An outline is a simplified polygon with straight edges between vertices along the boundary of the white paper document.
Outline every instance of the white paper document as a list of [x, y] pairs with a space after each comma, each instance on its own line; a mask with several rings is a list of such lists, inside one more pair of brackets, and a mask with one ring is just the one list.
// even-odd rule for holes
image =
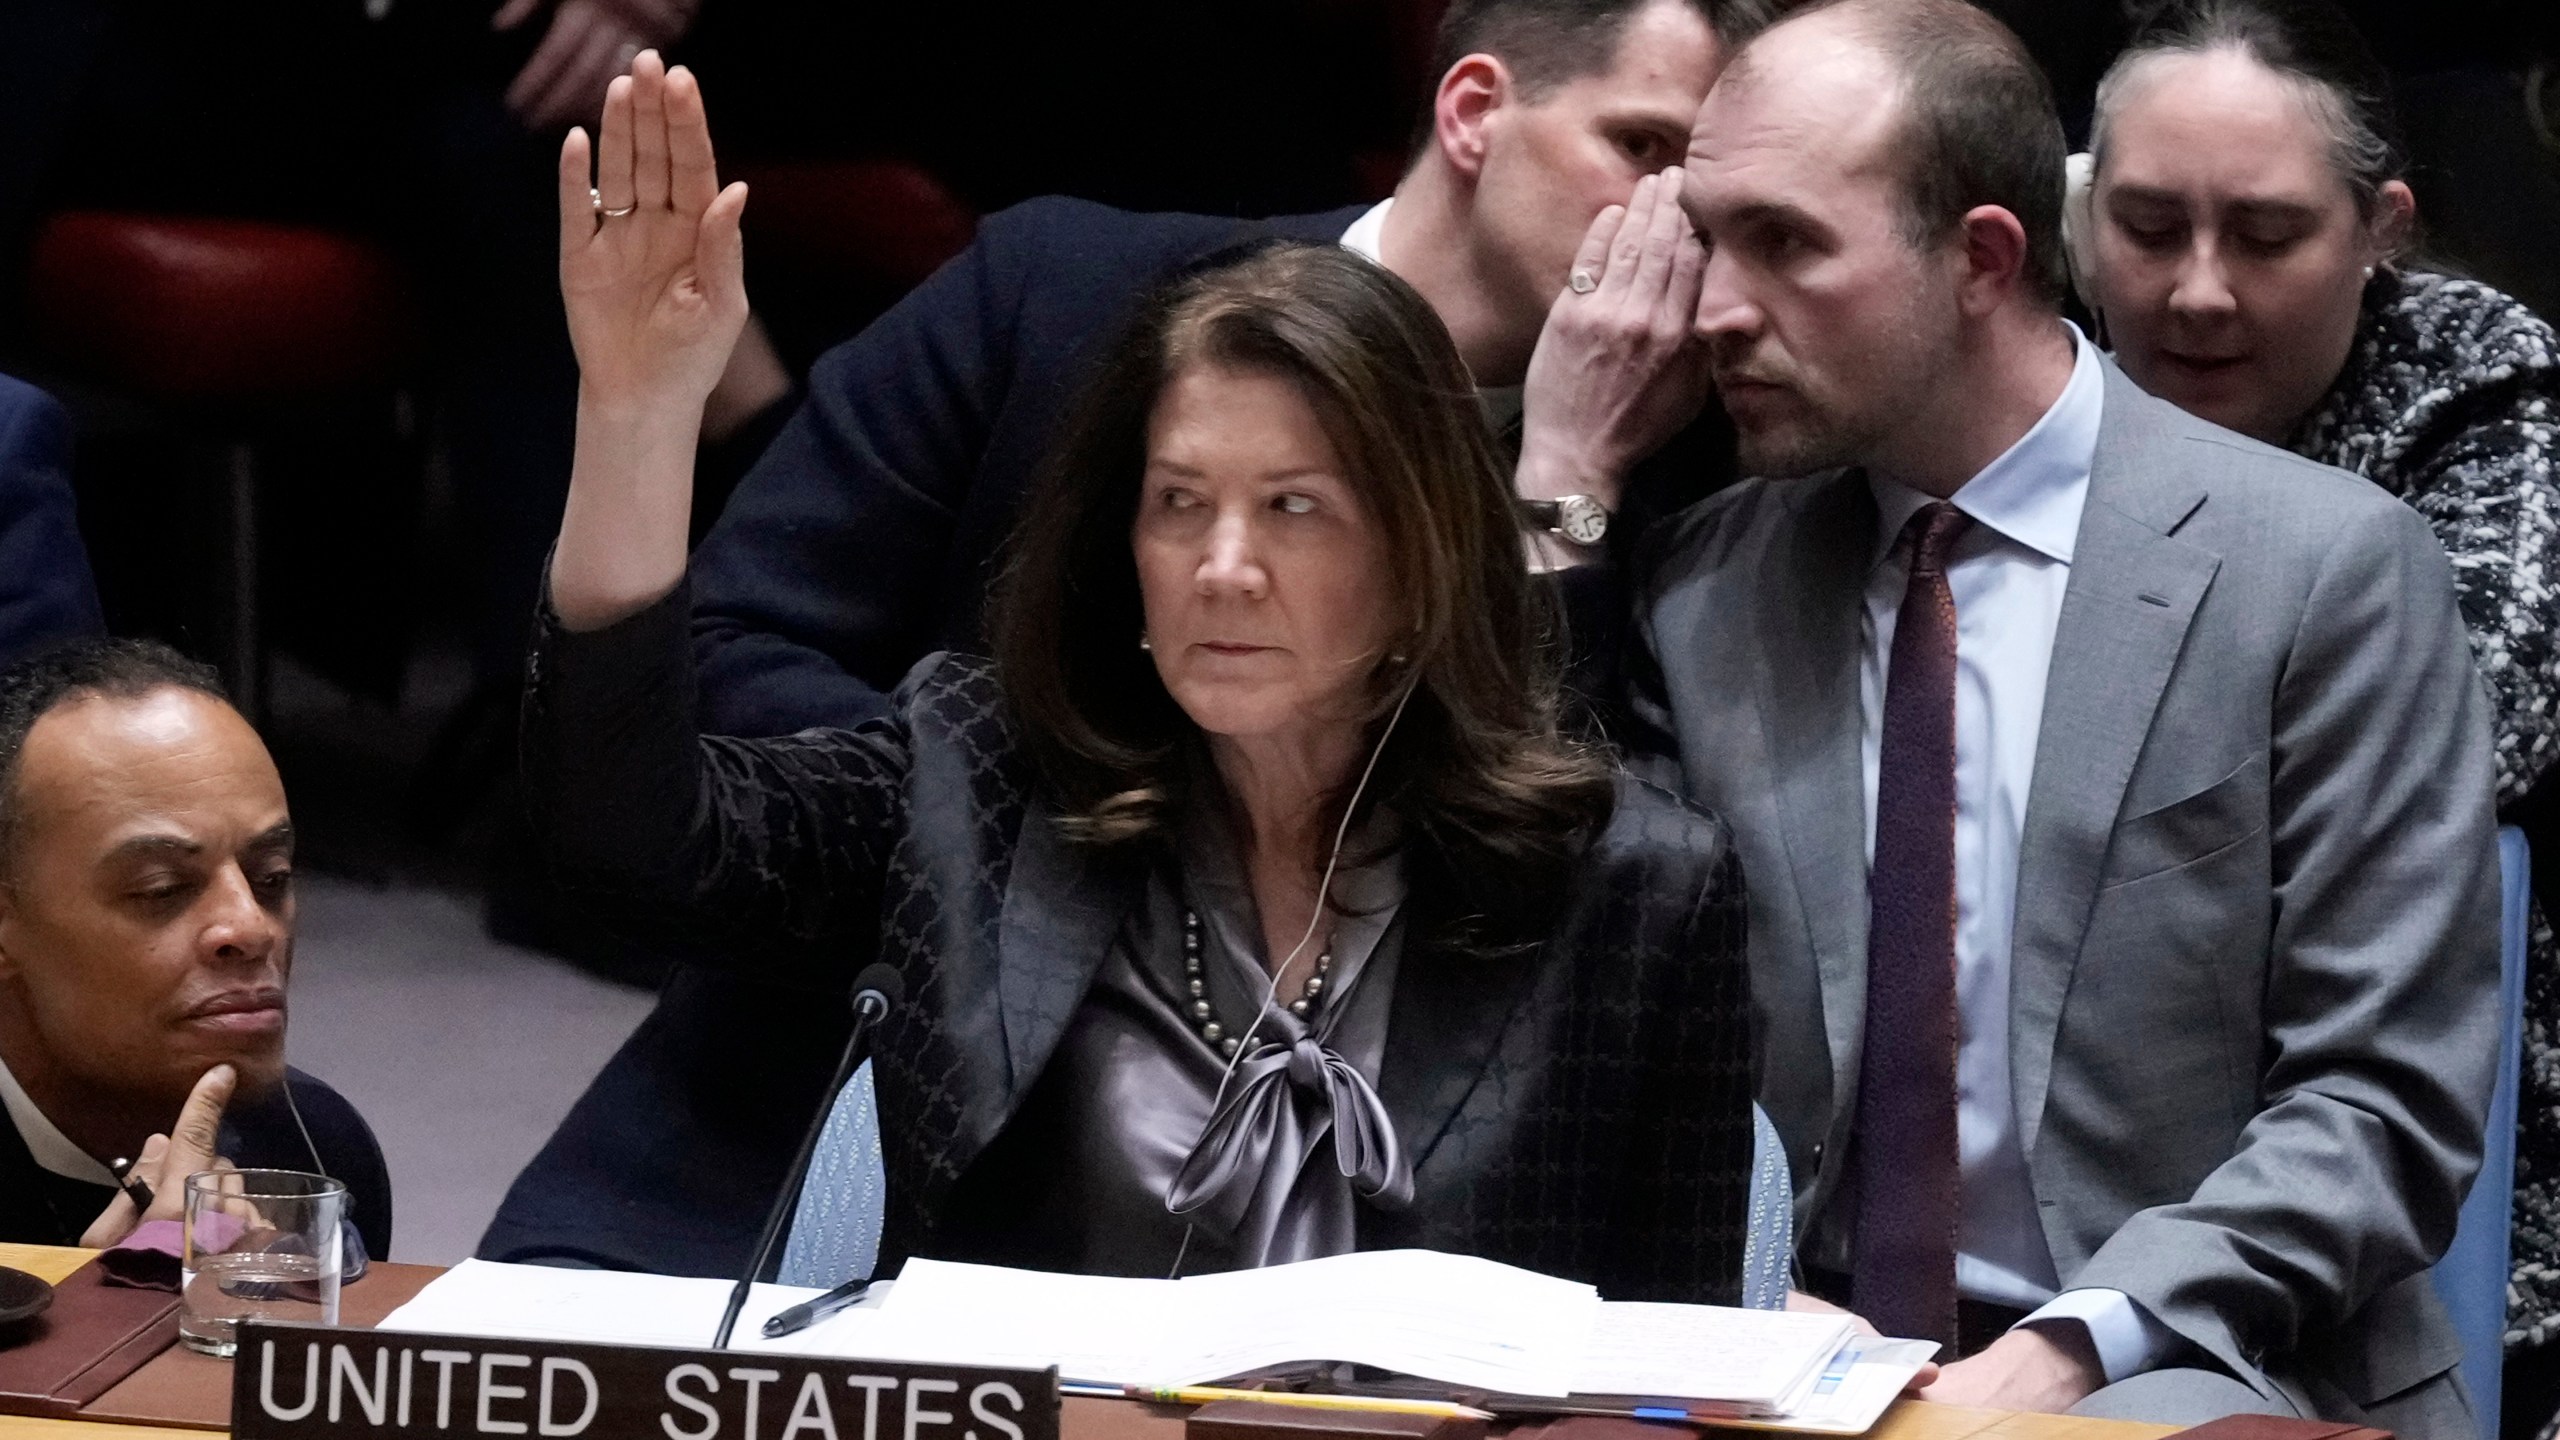
[[[742, 1314], [734, 1346], [743, 1350], [1042, 1369], [1055, 1364], [1066, 1380], [1163, 1387], [1211, 1382], [1270, 1367], [1345, 1361], [1491, 1395], [1658, 1400], [1720, 1415], [1765, 1417], [1778, 1426], [1849, 1434], [1865, 1427], [1901, 1387], [1882, 1357], [1862, 1362], [1844, 1317], [1667, 1304], [1603, 1304], [1592, 1287], [1474, 1258], [1426, 1251], [1381, 1251], [1173, 1281], [1066, 1275], [917, 1259], [858, 1306], [784, 1339], [764, 1341], [759, 1327], [772, 1314], [820, 1291], [758, 1285]], [[464, 1261], [386, 1319], [384, 1328], [408, 1331], [706, 1348], [732, 1287], [724, 1281]]]
[[[400, 1331], [691, 1348], [709, 1347], [733, 1284], [728, 1281], [464, 1260], [386, 1318], [378, 1328]], [[824, 1292], [796, 1287], [756, 1285], [737, 1325], [734, 1348], [787, 1348], [787, 1341], [767, 1346], [760, 1338], [760, 1325], [779, 1310]]]
[[1565, 1395], [1600, 1302], [1593, 1288], [1470, 1257], [1411, 1250], [1371, 1252], [1172, 1281], [1070, 1276], [923, 1260], [909, 1261], [879, 1313], [880, 1327], [917, 1346], [942, 1335], [995, 1363], [1055, 1363], [1070, 1378], [1114, 1384], [1177, 1385], [1201, 1383], [1271, 1366], [1312, 1361], [1353, 1362], [1466, 1387], [1556, 1396]]
[[1611, 1302], [1600, 1307], [1585, 1353], [1573, 1376], [1572, 1392], [1578, 1395], [1644, 1397], [1716, 1402], [1744, 1414], [1773, 1413], [1806, 1389], [1852, 1334], [1848, 1319], [1836, 1314], [1759, 1311], [1696, 1305]]
[[1854, 1338], [1818, 1373], [1815, 1384], [1777, 1415], [1722, 1420], [1717, 1423], [1730, 1427], [1831, 1435], [1860, 1435], [1873, 1427], [1918, 1371], [1940, 1348], [1935, 1342], [1860, 1336]]

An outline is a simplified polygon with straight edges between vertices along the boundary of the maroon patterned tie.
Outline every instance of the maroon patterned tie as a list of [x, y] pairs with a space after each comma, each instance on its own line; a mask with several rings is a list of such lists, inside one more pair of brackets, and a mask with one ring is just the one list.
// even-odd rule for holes
[[1911, 564], [1890, 653], [1879, 756], [1863, 1057], [1855, 1121], [1858, 1179], [1852, 1298], [1856, 1310], [1887, 1335], [1955, 1343], [1958, 1156], [1955, 1074], [1958, 1033], [1955, 994], [1955, 691], [1958, 619], [1945, 571], [1946, 552], [1969, 518], [1941, 501], [1921, 508], [1903, 529]]

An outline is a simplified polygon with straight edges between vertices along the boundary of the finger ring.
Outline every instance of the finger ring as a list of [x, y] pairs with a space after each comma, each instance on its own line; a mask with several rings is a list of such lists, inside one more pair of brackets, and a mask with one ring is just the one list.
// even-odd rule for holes
[[620, 218], [634, 213], [638, 207], [636, 202], [616, 209], [609, 209], [603, 206], [599, 190], [591, 187], [590, 194], [591, 204], [596, 214], [604, 218]]
[[1590, 293], [1597, 288], [1598, 280], [1587, 268], [1577, 268], [1571, 272], [1568, 282], [1569, 289], [1577, 295]]
[[132, 1200], [138, 1213], [147, 1212], [155, 1202], [156, 1197], [151, 1187], [135, 1172], [138, 1162], [118, 1159], [110, 1167], [119, 1188]]

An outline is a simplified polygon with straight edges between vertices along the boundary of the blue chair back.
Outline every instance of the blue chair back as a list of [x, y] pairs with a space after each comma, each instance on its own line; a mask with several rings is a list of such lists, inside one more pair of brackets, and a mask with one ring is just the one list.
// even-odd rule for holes
[[1777, 1130], [1757, 1103], [1753, 1104], [1754, 1154], [1743, 1262], [1742, 1305], [1750, 1309], [1779, 1310], [1785, 1306], [1792, 1266], [1794, 1197], [1790, 1167]]
[[872, 1067], [866, 1060], [836, 1097], [802, 1188], [776, 1276], [778, 1283], [830, 1289], [857, 1278], [871, 1278], [875, 1266], [884, 1212], [885, 1168], [881, 1150]]
[[2528, 846], [2521, 831], [2511, 827], [2499, 831], [2502, 883], [2501, 952], [2502, 1036], [2498, 1077], [2488, 1117], [2483, 1164], [2461, 1210], [2453, 1243], [2431, 1274], [2464, 1346], [2462, 1372], [2484, 1440], [2496, 1440], [2500, 1432], [2500, 1396], [2510, 1258], [2510, 1233], [2519, 1096], [2524, 977], [2531, 900]]

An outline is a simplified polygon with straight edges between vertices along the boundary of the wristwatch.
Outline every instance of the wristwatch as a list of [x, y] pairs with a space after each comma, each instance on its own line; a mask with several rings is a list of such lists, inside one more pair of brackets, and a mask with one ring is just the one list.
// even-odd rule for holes
[[1521, 499], [1517, 503], [1519, 513], [1525, 523], [1557, 535], [1575, 544], [1586, 546], [1598, 545], [1606, 538], [1611, 513], [1597, 498], [1586, 494], [1572, 494], [1554, 499]]

